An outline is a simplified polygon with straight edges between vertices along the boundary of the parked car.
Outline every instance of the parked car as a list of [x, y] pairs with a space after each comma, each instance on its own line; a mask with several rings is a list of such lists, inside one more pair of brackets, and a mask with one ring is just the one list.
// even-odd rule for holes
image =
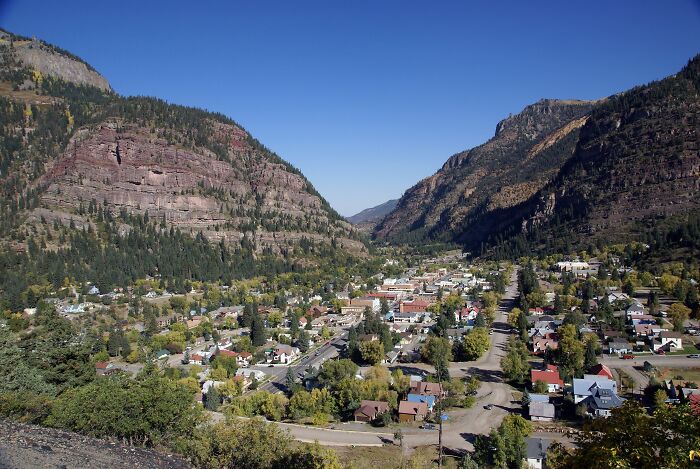
[[700, 354], [690, 354], [689, 356], [688, 354], [688, 358], [700, 358]]
[[632, 354], [624, 354], [623, 356], [622, 354], [622, 359], [628, 360], [629, 359], [634, 359], [634, 355]]
[[488, 404], [483, 407], [487, 410], [491, 410], [493, 408], [493, 404]]
[[437, 427], [433, 424], [429, 423], [426, 423], [422, 425], [421, 424], [419, 428], [421, 429], [432, 430], [433, 430]]

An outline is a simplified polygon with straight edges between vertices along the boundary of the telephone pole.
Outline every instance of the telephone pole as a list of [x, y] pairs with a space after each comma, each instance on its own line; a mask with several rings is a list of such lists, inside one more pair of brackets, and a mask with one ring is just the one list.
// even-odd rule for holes
[[[438, 409], [439, 427], [439, 451], [438, 468], [442, 469], [442, 457], [443, 453], [442, 438], [443, 422], [442, 403], [437, 404]], [[442, 379], [439, 366], [440, 366], [439, 360], [436, 368], [438, 375], [439, 391], [441, 395], [442, 393]], [[438, 396], [442, 399], [442, 395]]]

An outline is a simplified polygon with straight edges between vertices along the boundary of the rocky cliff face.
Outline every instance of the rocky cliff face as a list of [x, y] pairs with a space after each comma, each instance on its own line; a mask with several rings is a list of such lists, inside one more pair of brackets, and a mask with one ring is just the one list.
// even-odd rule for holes
[[578, 132], [593, 107], [593, 102], [579, 101], [542, 100], [525, 108], [520, 114], [506, 118], [497, 125], [495, 136], [484, 145], [451, 156], [437, 173], [421, 181], [405, 193], [394, 210], [376, 227], [375, 236], [381, 239], [415, 240], [428, 238], [450, 240], [481, 237], [484, 230], [495, 221], [491, 215], [495, 210], [513, 206], [524, 201], [546, 184], [556, 173], [559, 167], [571, 156]]
[[[271, 253], [285, 253], [302, 243], [313, 242], [359, 254], [367, 251], [356, 230], [333, 210], [301, 173], [262, 145], [231, 119], [221, 115], [170, 104], [151, 98], [125, 98], [111, 92], [88, 66], [68, 53], [35, 40], [24, 49], [17, 43], [25, 40], [5, 33], [5, 43], [0, 45], [0, 143], [0, 214], [2, 231], [17, 229], [15, 221], [30, 224], [47, 221], [82, 227], [94, 224], [97, 208], [114, 214], [147, 214], [150, 219], [193, 235], [201, 232], [209, 240], [235, 245], [246, 239], [248, 246]], [[75, 67], [63, 67], [43, 77], [27, 67], [23, 49], [29, 58], [49, 53], [51, 61], [39, 60], [47, 66], [70, 60]], [[91, 71], [72, 74], [71, 70]]]
[[238, 127], [213, 121], [208, 123], [222, 143], [227, 142], [232, 161], [219, 160], [216, 154], [204, 148], [181, 148], [157, 136], [157, 132], [117, 120], [109, 120], [89, 129], [78, 132], [48, 172], [36, 184], [45, 187], [42, 197], [42, 215], [47, 219], [58, 218], [65, 222], [90, 203], [103, 205], [113, 212], [146, 213], [153, 219], [164, 220], [168, 225], [194, 233], [202, 232], [210, 240], [238, 243], [246, 232], [250, 232], [261, 245], [276, 248], [304, 237], [321, 241], [334, 237], [341, 239], [348, 248], [361, 251], [362, 243], [347, 238], [351, 231], [348, 223], [333, 218], [318, 196], [307, 191], [309, 184], [301, 175], [290, 172], [283, 164], [269, 160], [249, 146], [247, 133]]
[[92, 86], [105, 91], [111, 90], [109, 82], [88, 64], [77, 57], [40, 40], [21, 37], [0, 29], [0, 44], [10, 45], [19, 61], [27, 68], [41, 72], [42, 74], [54, 76], [75, 84]]
[[529, 234], [531, 239], [546, 237], [553, 239], [567, 236], [574, 241], [584, 242], [637, 239], [671, 217], [687, 215], [700, 209], [700, 55], [680, 73], [658, 82], [634, 89], [613, 98], [595, 109], [581, 130], [575, 153], [552, 182], [521, 207], [524, 217], [520, 226], [520, 234]]

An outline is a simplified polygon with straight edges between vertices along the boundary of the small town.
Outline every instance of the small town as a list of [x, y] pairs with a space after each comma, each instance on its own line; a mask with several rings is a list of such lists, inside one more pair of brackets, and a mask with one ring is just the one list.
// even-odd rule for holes
[[0, 10], [0, 469], [700, 469], [700, 4], [697, 0], [589, 2], [456, 1], [252, 2], [212, 0], [203, 7], [186, 1], [120, 2], [4, 0]]
[[[627, 267], [624, 259], [608, 251], [598, 258], [534, 261], [522, 265], [507, 263], [469, 264], [458, 251], [436, 258], [425, 258], [412, 268], [388, 258], [377, 273], [365, 278], [356, 275], [347, 285], [336, 282], [303, 292], [275, 289], [261, 280], [230, 285], [191, 285], [185, 294], [168, 292], [157, 279], [148, 279], [131, 289], [103, 293], [91, 283], [66, 287], [39, 304], [74, 322], [99, 320], [106, 349], [95, 356], [95, 371], [98, 376], [121, 374], [134, 377], [152, 367], [191, 389], [197, 402], [216, 420], [259, 416], [282, 427], [300, 440], [336, 446], [398, 446], [405, 456], [426, 445], [438, 443], [445, 448], [488, 453], [494, 442], [494, 431], [511, 424], [522, 430], [514, 438], [523, 440], [521, 459], [534, 468], [545, 467], [548, 449], [554, 442], [566, 448], [586, 421], [608, 417], [628, 400], [650, 407], [688, 403], [700, 417], [700, 323], [690, 319], [687, 304], [697, 305], [697, 283], [667, 272], [658, 277]], [[28, 320], [38, 311], [26, 308], [20, 320]], [[518, 441], [502, 441], [505, 449]], [[223, 306], [241, 297], [245, 302]]]

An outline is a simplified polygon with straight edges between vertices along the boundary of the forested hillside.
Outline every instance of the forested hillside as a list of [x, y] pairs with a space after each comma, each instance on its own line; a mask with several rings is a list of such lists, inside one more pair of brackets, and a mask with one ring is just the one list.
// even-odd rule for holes
[[380, 239], [398, 242], [436, 241], [455, 242], [474, 254], [486, 254], [505, 259], [535, 253], [569, 252], [595, 244], [653, 239], [656, 232], [666, 233], [685, 225], [691, 226], [700, 206], [700, 139], [698, 114], [700, 110], [700, 57], [695, 57], [679, 74], [594, 103], [544, 101], [499, 124], [494, 138], [480, 147], [451, 157], [440, 171], [407, 191], [394, 210], [378, 226], [374, 236]]
[[[505, 229], [491, 234], [489, 242], [496, 245], [495, 254], [500, 257], [535, 252], [567, 251], [588, 245], [637, 240], [660, 246], [672, 244], [688, 248], [698, 241], [692, 237], [700, 208], [700, 58], [698, 55], [678, 74], [612, 97], [597, 107], [581, 130], [575, 153], [565, 164], [552, 182], [525, 202], [508, 213], [511, 223]], [[686, 233], [686, 236], [670, 235]]]
[[298, 170], [270, 151], [235, 122], [225, 116], [145, 97], [123, 97], [113, 92], [94, 69], [70, 53], [48, 44], [2, 32], [0, 39], [0, 242], [4, 246], [0, 261], [8, 274], [1, 279], [0, 290], [7, 294], [13, 307], [26, 305], [27, 285], [64, 283], [64, 279], [98, 282], [109, 289], [148, 276], [160, 275], [182, 286], [186, 280], [224, 280], [252, 275], [300, 269], [323, 258], [344, 262], [348, 255], [364, 255], [367, 251], [361, 236], [335, 212]]

